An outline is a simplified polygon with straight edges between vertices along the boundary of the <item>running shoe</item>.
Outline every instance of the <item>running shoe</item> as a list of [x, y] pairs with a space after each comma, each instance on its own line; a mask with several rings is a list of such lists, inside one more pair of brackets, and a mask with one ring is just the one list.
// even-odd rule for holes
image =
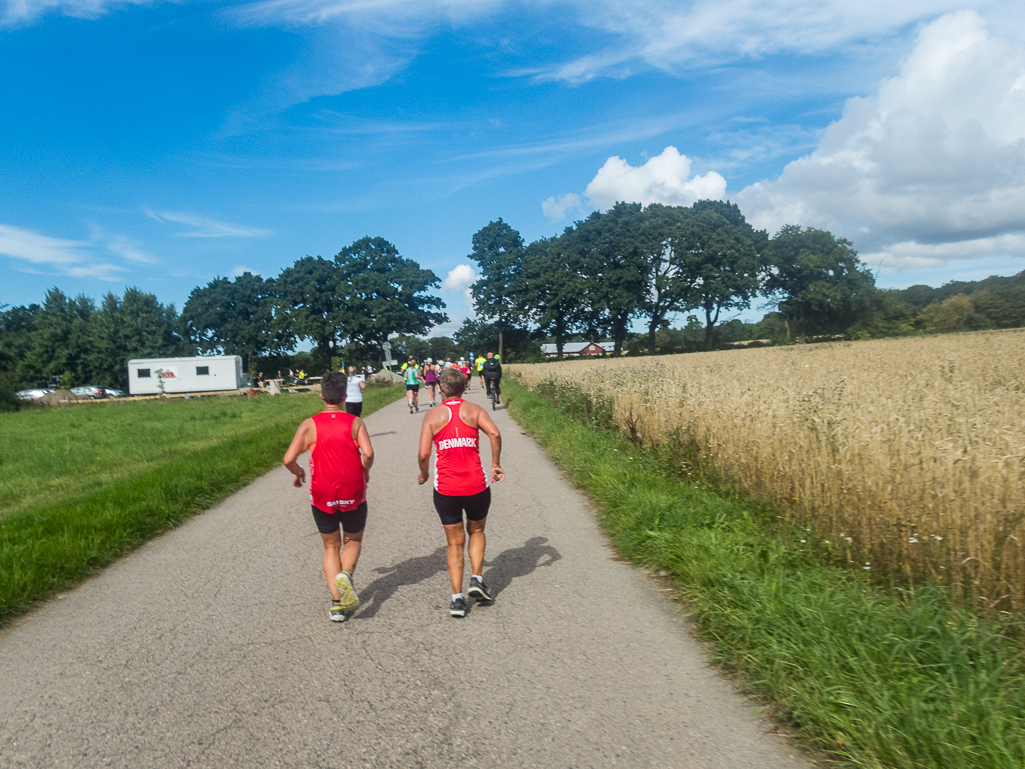
[[419, 407], [417, 406], [415, 406], [415, 412], [418, 413], [419, 411]]
[[340, 596], [337, 603], [347, 612], [353, 612], [359, 605], [359, 599], [354, 590], [350, 575], [345, 572], [340, 572], [336, 577], [335, 582], [335, 586], [338, 591]]
[[348, 620], [351, 613], [345, 610], [339, 602], [333, 602], [328, 612], [330, 620], [336, 622], [343, 622]]
[[478, 601], [491, 601], [492, 598], [488, 589], [483, 580], [476, 577], [471, 577], [469, 587], [467, 591], [467, 596], [474, 598]]
[[467, 609], [465, 600], [462, 598], [458, 598], [453, 600], [450, 606], [450, 616], [456, 618], [460, 618], [465, 616]]

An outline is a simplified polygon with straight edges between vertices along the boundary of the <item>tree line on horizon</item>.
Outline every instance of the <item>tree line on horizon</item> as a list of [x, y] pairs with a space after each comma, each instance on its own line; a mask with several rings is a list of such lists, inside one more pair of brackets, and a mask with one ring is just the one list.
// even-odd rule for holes
[[[952, 283], [940, 289], [917, 285], [905, 290], [880, 290], [850, 242], [824, 230], [786, 225], [771, 237], [748, 223], [736, 203], [702, 200], [689, 207], [621, 203], [568, 226], [561, 235], [525, 244], [519, 232], [499, 218], [474, 234], [472, 257], [482, 274], [472, 289], [478, 316], [488, 321], [487, 333], [500, 338], [511, 331], [518, 338], [545, 336], [555, 343], [559, 358], [567, 341], [611, 339], [616, 353], [648, 354], [715, 349], [724, 344], [755, 340], [778, 344], [843, 336], [850, 339], [1025, 326], [1025, 273], [1009, 278], [994, 277], [978, 283]], [[772, 310], [758, 323], [744, 323], [731, 316], [749, 306], [758, 297]], [[671, 319], [683, 315], [688, 317], [683, 329], [670, 329]], [[640, 320], [646, 327], [646, 334], [631, 334], [631, 325]]]
[[[552, 341], [560, 353], [567, 341], [612, 339], [617, 353], [646, 354], [714, 349], [737, 341], [764, 340], [777, 344], [843, 336], [850, 339], [1025, 326], [1025, 272], [1013, 277], [901, 290], [880, 290], [850, 243], [826, 231], [787, 225], [773, 236], [751, 226], [734, 203], [701, 200], [690, 207], [621, 203], [574, 223], [557, 236], [526, 244], [518, 231], [499, 218], [473, 234], [471, 254], [481, 276], [471, 288], [478, 319], [467, 319], [453, 336], [424, 337], [432, 328], [448, 320], [442, 300], [430, 292], [441, 284], [439, 278], [380, 237], [360, 239], [331, 258], [305, 256], [270, 279], [247, 272], [233, 279], [219, 277], [192, 291], [180, 314], [153, 295], [130, 287], [121, 297], [109, 292], [99, 304], [82, 295], [72, 298], [53, 287], [40, 305], [0, 308], [0, 401], [20, 387], [39, 386], [58, 375], [82, 384], [125, 387], [129, 358], [238, 353], [250, 372], [302, 367], [317, 371], [339, 361], [380, 362], [382, 343], [390, 339], [397, 355], [442, 358], [488, 349], [505, 352], [505, 360], [540, 360], [540, 341]], [[732, 316], [761, 297], [772, 310], [758, 323], [743, 323]], [[682, 329], [670, 327], [682, 314], [688, 317]], [[303, 340], [312, 345], [309, 353], [295, 351]], [[636, 322], [644, 323], [645, 333], [630, 332]]]

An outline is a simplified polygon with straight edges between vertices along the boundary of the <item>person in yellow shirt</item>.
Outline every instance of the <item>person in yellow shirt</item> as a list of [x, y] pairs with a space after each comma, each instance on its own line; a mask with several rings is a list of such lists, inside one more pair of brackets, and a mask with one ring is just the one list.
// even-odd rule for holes
[[486, 387], [483, 374], [483, 367], [486, 359], [482, 356], [478, 355], [474, 362], [475, 364], [475, 368], [479, 376], [480, 380], [480, 384], [482, 388]]

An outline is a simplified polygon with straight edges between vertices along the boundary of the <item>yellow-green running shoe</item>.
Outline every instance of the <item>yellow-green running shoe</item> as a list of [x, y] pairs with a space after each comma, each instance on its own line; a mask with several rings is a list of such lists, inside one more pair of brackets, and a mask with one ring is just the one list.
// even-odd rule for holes
[[359, 599], [354, 590], [350, 575], [343, 571], [336, 576], [335, 582], [335, 586], [339, 593], [339, 599], [337, 603], [347, 612], [353, 612], [359, 605]]
[[338, 602], [333, 602], [329, 610], [329, 618], [335, 622], [342, 622], [347, 621], [351, 613], [350, 612], [346, 612]]

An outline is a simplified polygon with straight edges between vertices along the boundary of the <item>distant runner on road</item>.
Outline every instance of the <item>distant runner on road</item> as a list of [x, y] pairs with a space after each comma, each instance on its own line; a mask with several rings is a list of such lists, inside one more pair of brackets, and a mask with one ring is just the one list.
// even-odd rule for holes
[[418, 396], [420, 385], [425, 382], [423, 375], [415, 360], [414, 356], [410, 355], [408, 361], [401, 366], [406, 387], [407, 402], [411, 414], [419, 411], [418, 400]]
[[321, 397], [325, 402], [324, 410], [301, 423], [283, 459], [284, 464], [294, 476], [293, 485], [300, 489], [305, 479], [305, 471], [295, 460], [308, 449], [312, 448], [310, 459], [310, 497], [313, 517], [323, 540], [323, 568], [333, 602], [327, 614], [332, 621], [345, 622], [360, 604], [353, 587], [353, 573], [360, 555], [367, 514], [366, 488], [375, 455], [364, 422], [358, 417], [345, 412], [342, 405], [346, 395], [346, 377], [340, 372], [327, 372], [322, 381]]
[[483, 375], [483, 366], [486, 360], [483, 356], [478, 354], [478, 355], [474, 361], [474, 368], [480, 379], [480, 385], [482, 389], [485, 387], [485, 383]]
[[[468, 379], [457, 369], [446, 369], [440, 374], [443, 402], [425, 415], [422, 426], [418, 453], [419, 473], [417, 482], [422, 485], [428, 481], [431, 450], [436, 449], [434, 492], [434, 503], [444, 528], [448, 546], [447, 563], [452, 586], [451, 617], [464, 617], [467, 609], [462, 587], [466, 533], [469, 532], [469, 555], [472, 572], [467, 594], [479, 601], [491, 601], [492, 597], [482, 577], [486, 539], [484, 531], [491, 500], [491, 492], [479, 452], [479, 430], [488, 435], [492, 454], [491, 482], [501, 482], [506, 475], [500, 465], [501, 433], [484, 409], [461, 398]], [[466, 515], [465, 532], [463, 519]]]

